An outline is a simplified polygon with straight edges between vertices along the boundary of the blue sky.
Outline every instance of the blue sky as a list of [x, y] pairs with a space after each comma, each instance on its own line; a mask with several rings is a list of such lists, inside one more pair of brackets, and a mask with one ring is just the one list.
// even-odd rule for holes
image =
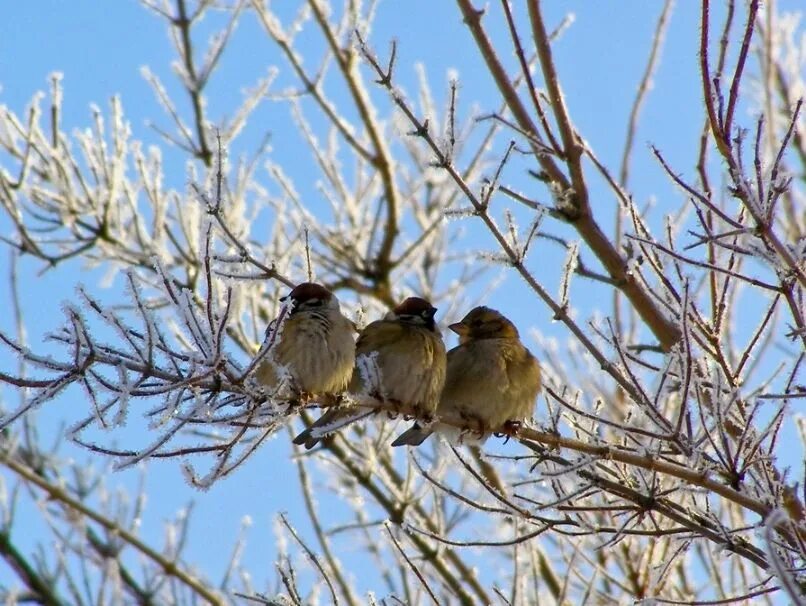
[[[0, 79], [3, 102], [18, 112], [26, 106], [33, 91], [47, 89], [47, 75], [55, 70], [65, 73], [65, 124], [78, 127], [88, 124], [90, 102], [106, 109], [111, 95], [120, 95], [136, 137], [157, 140], [146, 124], [146, 119], [167, 126], [167, 120], [139, 72], [144, 64], [161, 77], [171, 93], [179, 93], [179, 86], [171, 74], [172, 47], [161, 21], [132, 0], [103, 3], [84, 1], [68, 3], [57, 0], [45, 0], [34, 3], [15, 3], [11, 17], [0, 24]], [[611, 2], [568, 2], [547, 4], [549, 23], [558, 24], [566, 11], [575, 12], [573, 27], [557, 46], [558, 65], [573, 118], [603, 157], [608, 157], [623, 144], [626, 119], [645, 60], [645, 54], [635, 49], [648, 49], [661, 3], [636, 0], [621, 3], [616, 12]], [[407, 10], [399, 10], [390, 3], [382, 5], [373, 35], [379, 54], [385, 55], [389, 38], [400, 40], [398, 76], [411, 92], [414, 88], [413, 62], [423, 62], [436, 94], [444, 93], [447, 70], [457, 68], [462, 78], [462, 97], [481, 103], [495, 98], [489, 93], [481, 62], [452, 2], [433, 3], [421, 1], [407, 2]], [[693, 123], [688, 117], [698, 114], [699, 89], [689, 86], [696, 75], [697, 6], [687, 2], [675, 7], [661, 72], [642, 122], [650, 124], [656, 142], [675, 149], [674, 139], [691, 141], [679, 128]], [[273, 64], [283, 65], [279, 52], [266, 40], [254, 18], [242, 17], [237, 33], [210, 88], [209, 115], [214, 121], [230, 114], [247, 88]], [[257, 113], [276, 141], [284, 134], [285, 114], [267, 104]], [[255, 146], [264, 133], [255, 125], [245, 137], [244, 147]], [[295, 83], [284, 68], [274, 90]], [[606, 49], [601, 34], [604, 28], [608, 31]], [[667, 120], [671, 109], [679, 119]], [[639, 136], [639, 147], [647, 142]], [[507, 51], [502, 58], [512, 61]], [[204, 27], [199, 38], [204, 43]]]
[[[186, 104], [168, 63], [174, 59], [163, 22], [133, 1], [43, 0], [8, 4], [0, 21], [0, 103], [22, 113], [36, 91], [47, 90], [49, 73], [63, 72], [65, 130], [89, 126], [91, 103], [107, 112], [111, 96], [119, 94], [135, 137], [154, 144], [160, 140], [146, 122], [170, 126], [140, 71], [145, 64]], [[627, 117], [645, 62], [661, 3], [644, 0], [604, 2], [579, 1], [546, 3], [549, 23], [556, 24], [568, 10], [577, 15], [571, 28], [556, 46], [557, 63], [573, 119], [601, 157], [616, 162], [623, 144]], [[184, 485], [176, 462], [159, 462], [148, 465], [147, 483], [150, 500], [142, 525], [144, 537], [156, 541], [162, 532], [162, 520], [194, 500], [194, 529], [187, 554], [212, 578], [223, 569], [241, 519], [248, 514], [253, 520], [247, 556], [257, 577], [272, 574], [273, 549], [272, 520], [276, 511], [286, 511], [298, 527], [305, 524], [294, 468], [288, 462], [288, 439], [282, 432], [241, 470], [202, 494]], [[692, 159], [702, 122], [697, 70], [698, 2], [680, 1], [675, 8], [655, 85], [646, 105], [637, 138], [632, 181], [636, 197], [645, 200], [657, 195], [660, 207], [674, 192], [646, 148], [650, 141], [663, 149], [668, 160], [687, 176], [693, 173]], [[457, 69], [461, 79], [460, 99], [490, 111], [498, 102], [454, 3], [423, 0], [382, 2], [371, 42], [384, 57], [390, 37], [398, 38], [398, 76], [406, 91], [415, 91], [414, 62], [424, 63], [436, 97], [445, 96], [448, 70]], [[294, 83], [279, 52], [265, 37], [251, 15], [245, 15], [209, 91], [209, 116], [215, 121], [231, 114], [248, 88], [274, 63], [282, 68], [275, 89]], [[102, 272], [84, 272], [78, 264], [71, 264], [74, 273], [36, 275], [37, 264], [23, 262], [22, 282], [31, 339], [56, 326], [62, 300], [71, 298], [75, 281], [96, 287]], [[267, 132], [271, 132], [275, 153], [297, 153], [298, 138], [284, 108], [265, 102], [230, 155], [252, 153]], [[549, 310], [520, 305], [510, 311], [524, 329], [537, 326], [543, 334], [565, 339], [564, 329], [551, 321]], [[186, 179], [181, 154], [164, 151], [170, 184], [181, 189]], [[39, 413], [49, 420], [73, 417], [78, 402], [62, 400]], [[110, 485], [131, 486], [132, 474], [124, 473], [109, 476]], [[305, 178], [306, 164], [284, 163], [291, 176]], [[5, 283], [9, 259], [0, 257], [0, 283]], [[92, 460], [85, 452], [68, 447], [64, 450], [79, 459]], [[5, 368], [14, 361], [0, 351], [0, 366]], [[0, 392], [4, 405], [14, 404], [9, 391]], [[54, 434], [59, 426], [46, 421], [42, 430]], [[8, 318], [0, 319], [0, 329], [9, 330]], [[609, 217], [612, 201], [608, 194], [605, 213]], [[309, 41], [313, 53], [319, 43]], [[0, 232], [7, 227], [0, 217]]]

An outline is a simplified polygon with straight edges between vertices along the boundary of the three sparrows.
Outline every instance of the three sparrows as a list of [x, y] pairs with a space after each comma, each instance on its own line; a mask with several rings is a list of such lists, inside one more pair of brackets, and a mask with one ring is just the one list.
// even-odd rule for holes
[[[397, 306], [382, 319], [371, 323], [362, 331], [356, 344], [356, 362], [348, 390], [349, 397], [359, 405], [363, 402], [382, 401], [411, 407], [419, 417], [429, 417], [435, 412], [445, 379], [446, 355], [444, 343], [434, 321], [436, 310], [427, 300], [417, 297], [410, 297]], [[355, 407], [329, 409], [310, 427], [297, 436], [293, 441], [311, 448], [320, 440], [311, 433], [317, 429], [335, 429], [369, 413]]]
[[286, 305], [278, 316], [268, 327], [263, 348], [258, 355], [262, 357], [254, 372], [254, 378], [276, 395], [306, 399], [312, 395], [339, 395], [345, 390], [352, 374], [355, 361], [354, 324], [341, 314], [338, 298], [321, 284], [306, 282], [298, 285], [283, 299]]
[[[354, 343], [355, 326], [341, 313], [338, 298], [322, 285], [307, 282], [298, 285], [283, 299], [288, 304], [269, 328], [254, 374], [255, 379], [272, 390], [272, 394], [307, 399], [311, 396], [338, 396], [346, 391], [355, 406], [329, 408], [311, 427], [296, 436], [294, 443], [312, 448], [322, 436], [373, 411], [360, 405], [379, 401], [405, 406], [426, 421], [434, 415], [462, 420], [469, 429], [485, 434], [530, 417], [541, 386], [540, 368], [535, 358], [521, 342], [516, 327], [498, 311], [482, 306], [473, 309], [459, 322], [448, 327], [459, 336], [459, 345], [446, 354], [443, 340], [434, 320], [436, 309], [426, 299], [409, 297], [380, 320], [368, 324]], [[437, 429], [416, 423], [395, 440], [391, 445], [419, 445]]]
[[[511, 423], [518, 423], [530, 417], [541, 386], [541, 371], [536, 359], [520, 341], [518, 331], [512, 323], [498, 311], [483, 306], [474, 308], [460, 322], [449, 325], [450, 329], [459, 335], [460, 344], [447, 353], [447, 375], [436, 415], [458, 417], [466, 421], [467, 425], [483, 434]], [[403, 433], [391, 445], [420, 445], [434, 430], [415, 423], [413, 427]]]

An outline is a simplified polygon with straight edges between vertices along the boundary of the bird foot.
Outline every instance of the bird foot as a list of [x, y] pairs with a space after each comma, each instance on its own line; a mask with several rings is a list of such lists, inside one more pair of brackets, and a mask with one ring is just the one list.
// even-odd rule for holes
[[396, 399], [390, 399], [383, 400], [392, 405], [393, 409], [387, 411], [387, 415], [389, 419], [395, 419], [401, 414], [401, 410], [403, 403]]
[[302, 408], [301, 400], [299, 395], [293, 395], [281, 400], [277, 400], [277, 404], [285, 404], [287, 407], [288, 414], [298, 408]]
[[289, 412], [294, 410], [306, 407], [309, 402], [317, 397], [316, 394], [303, 391], [294, 391], [285, 401], [288, 406], [288, 410]]
[[341, 406], [345, 404], [347, 399], [344, 395], [340, 394], [327, 393], [323, 393], [316, 396], [321, 408], [322, 407], [337, 407]]
[[511, 438], [516, 437], [523, 425], [522, 421], [518, 420], [507, 420], [502, 426], [500, 431], [493, 434], [497, 437], [505, 437], [505, 445]]
[[410, 413], [404, 413], [404, 420], [408, 421], [413, 420], [420, 420], [427, 423], [431, 423], [433, 420], [433, 415], [427, 411], [421, 404], [415, 404], [410, 407], [414, 410]]
[[487, 431], [487, 428], [484, 420], [479, 417], [474, 415], [462, 414], [461, 418], [468, 422], [468, 426], [463, 430], [462, 434], [469, 433], [471, 432], [477, 434], [478, 439], [483, 439]]
[[505, 432], [512, 436], [518, 433], [523, 426], [523, 422], [520, 420], [509, 420], [504, 423]]

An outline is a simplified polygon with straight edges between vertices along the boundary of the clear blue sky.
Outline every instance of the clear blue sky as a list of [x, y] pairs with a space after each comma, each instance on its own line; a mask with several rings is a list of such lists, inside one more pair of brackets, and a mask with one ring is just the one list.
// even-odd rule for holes
[[[110, 97], [120, 95], [135, 138], [156, 144], [160, 140], [145, 121], [170, 126], [139, 70], [146, 64], [185, 105], [168, 65], [174, 58], [163, 22], [133, 1], [43, 0], [7, 3], [0, 24], [0, 104], [22, 113], [36, 90], [47, 90], [48, 73], [63, 72], [65, 130], [90, 126], [90, 103], [107, 111]], [[149, 504], [142, 525], [145, 538], [159, 542], [163, 519], [195, 500], [194, 529], [187, 554], [215, 580], [222, 570], [241, 518], [248, 514], [254, 521], [246, 555], [256, 579], [272, 575], [273, 547], [272, 520], [276, 511], [286, 511], [297, 526], [306, 526], [294, 469], [288, 461], [288, 438], [282, 432], [243, 468], [202, 495], [183, 484], [177, 461], [149, 463], [147, 478]], [[646, 58], [661, 3], [642, 0], [612, 2], [579, 0], [572, 2], [546, 2], [550, 23], [558, 23], [564, 11], [576, 12], [575, 23], [556, 47], [559, 70], [574, 121], [600, 155], [616, 169], [624, 139], [627, 116]], [[697, 67], [698, 3], [684, 0], [677, 3], [654, 87], [643, 114], [632, 174], [635, 195], [642, 200], [658, 195], [660, 206], [674, 192], [647, 151], [647, 142], [656, 143], [680, 170], [690, 175], [693, 168], [691, 160], [701, 125]], [[414, 62], [424, 62], [436, 96], [444, 95], [448, 69], [457, 69], [461, 79], [461, 98], [489, 111], [498, 104], [454, 3], [426, 0], [382, 1], [372, 42], [383, 56], [391, 36], [399, 39], [398, 75], [408, 92], [415, 91]], [[274, 63], [282, 68], [275, 90], [295, 82], [276, 48], [268, 42], [251, 15], [242, 17], [239, 29], [209, 90], [209, 115], [214, 121], [231, 114], [244, 93]], [[100, 292], [98, 271], [87, 273], [74, 263], [75, 274], [35, 276], [36, 264], [25, 263], [23, 284], [31, 341], [57, 326], [61, 301], [73, 297], [72, 284], [80, 281]], [[271, 131], [274, 149], [297, 153], [298, 140], [284, 108], [264, 103], [230, 155], [252, 152], [265, 133]], [[565, 338], [563, 329], [550, 321], [549, 310], [519, 307], [510, 311], [523, 328], [536, 327], [544, 334]], [[84, 405], [77, 398], [50, 404], [39, 415], [48, 419], [75, 418], [75, 407]], [[168, 183], [182, 190], [186, 178], [180, 155], [164, 151], [167, 166], [174, 168]], [[110, 486], [132, 486], [131, 472], [109, 476]], [[304, 177], [308, 165], [284, 162], [290, 174]], [[8, 259], [0, 257], [0, 284], [6, 284]], [[12, 392], [0, 390], [3, 405], [15, 405]], [[65, 451], [84, 461], [93, 457], [68, 446]], [[0, 366], [5, 369], [15, 362], [2, 350]], [[9, 318], [0, 318], [0, 330], [10, 330]], [[56, 432], [56, 424], [43, 423], [44, 431]], [[0, 233], [7, 234], [7, 225], [0, 216]]]

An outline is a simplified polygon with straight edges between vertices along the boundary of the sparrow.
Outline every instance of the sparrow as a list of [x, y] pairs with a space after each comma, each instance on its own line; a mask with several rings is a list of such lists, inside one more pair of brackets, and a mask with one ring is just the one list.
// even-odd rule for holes
[[335, 294], [318, 283], [304, 282], [294, 287], [287, 296], [282, 298], [284, 305], [279, 315], [268, 327], [264, 344], [258, 355], [259, 360], [253, 377], [261, 384], [269, 388], [273, 395], [286, 395], [289, 391], [292, 396], [306, 399], [312, 395], [341, 394], [347, 387], [355, 361], [354, 324], [341, 314], [339, 301]]
[[[437, 310], [426, 300], [418, 297], [409, 297], [397, 306], [382, 319], [371, 323], [362, 331], [356, 344], [356, 362], [348, 389], [348, 398], [359, 404], [371, 404], [374, 400], [412, 407], [418, 417], [430, 417], [435, 412], [445, 379], [446, 365], [446, 352], [443, 340], [433, 318]], [[331, 431], [372, 413], [371, 408], [349, 407], [332, 408], [292, 441], [296, 444], [303, 444], [310, 450], [320, 439], [312, 437], [312, 429]]]
[[[541, 372], [537, 360], [521, 342], [516, 328], [509, 319], [496, 310], [483, 306], [472, 309], [460, 322], [449, 325], [449, 329], [459, 335], [459, 345], [447, 353], [447, 374], [436, 415], [461, 418], [483, 435], [509, 428], [531, 416], [541, 385]], [[416, 423], [393, 442], [392, 446], [410, 445], [418, 446], [435, 430]]]

